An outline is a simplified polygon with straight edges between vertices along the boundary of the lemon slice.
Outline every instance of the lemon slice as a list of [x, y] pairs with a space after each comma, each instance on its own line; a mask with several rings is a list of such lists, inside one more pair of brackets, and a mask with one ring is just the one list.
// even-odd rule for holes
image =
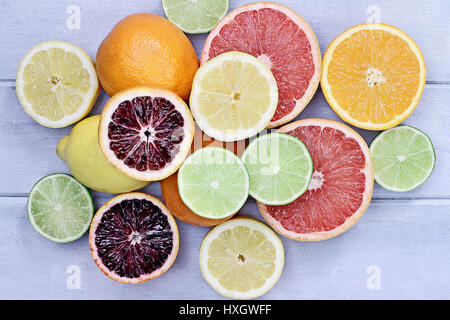
[[99, 84], [94, 64], [86, 52], [80, 48], [70, 43], [59, 41], [47, 41], [33, 47], [25, 56], [19, 66], [16, 81], [16, 91], [19, 101], [27, 114], [43, 126], [55, 128], [64, 127], [76, 122], [86, 116], [92, 108], [100, 92]]
[[190, 101], [191, 111], [199, 127], [208, 135], [220, 141], [234, 141], [243, 139], [253, 136], [262, 130], [268, 125], [274, 114], [278, 103], [278, 90], [275, 78], [265, 64], [249, 54], [231, 51], [220, 55], [210, 60], [200, 67], [194, 78]]
[[210, 284], [212, 288], [225, 297], [237, 299], [251, 299], [264, 295], [276, 284], [282, 272], [284, 264], [284, 249], [281, 241], [272, 229], [257, 220], [244, 217], [239, 217], [227, 221], [213, 228], [206, 236], [201, 244], [199, 261], [201, 271], [206, 281]]

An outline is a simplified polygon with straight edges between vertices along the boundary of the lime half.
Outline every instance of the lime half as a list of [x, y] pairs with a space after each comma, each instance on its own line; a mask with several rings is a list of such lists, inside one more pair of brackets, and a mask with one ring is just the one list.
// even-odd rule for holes
[[242, 155], [242, 159], [247, 169], [250, 179], [250, 195], [258, 201], [264, 204], [271, 205], [282, 205], [287, 204], [295, 200], [307, 190], [310, 182], [313, 170], [313, 165], [311, 157], [305, 145], [297, 138], [287, 134], [281, 133], [272, 133], [257, 138], [251, 142]]
[[80, 238], [89, 228], [94, 212], [94, 207], [92, 198], [89, 191], [72, 176], [64, 174], [53, 174], [40, 179], [33, 187], [30, 193], [27, 206], [28, 216], [32, 225], [37, 232], [48, 239], [56, 242], [63, 243], [73, 241]]
[[185, 32], [191, 34], [210, 32], [218, 22], [225, 16], [229, 9], [229, 0], [162, 0], [163, 9], [167, 18]]
[[187, 207], [200, 216], [212, 219], [220, 219], [228, 217], [238, 212], [245, 202], [248, 197], [249, 187], [249, 177], [244, 165], [240, 159], [233, 153], [227, 149], [216, 147], [207, 147], [198, 150], [188, 157], [181, 167], [178, 173], [178, 184], [180, 197]]
[[244, 217], [238, 217], [227, 221], [213, 228], [205, 237], [201, 245], [199, 258], [200, 268], [203, 276], [213, 289], [225, 297], [237, 299], [249, 299], [258, 297], [269, 291], [276, 283], [280, 277], [284, 266], [284, 250], [282, 242], [272, 229], [260, 221]]
[[370, 150], [372, 154], [374, 166], [374, 177], [376, 182], [385, 189], [398, 192], [404, 192], [412, 190], [416, 188], [427, 180], [433, 171], [435, 164], [435, 152], [430, 138], [423, 132], [413, 127], [403, 125], [381, 132], [373, 141], [370, 146]]

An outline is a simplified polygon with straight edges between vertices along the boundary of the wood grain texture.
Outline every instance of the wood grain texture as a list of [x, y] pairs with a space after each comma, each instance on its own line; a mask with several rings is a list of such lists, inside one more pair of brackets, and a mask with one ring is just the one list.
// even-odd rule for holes
[[[58, 158], [55, 151], [58, 140], [64, 136], [70, 133], [70, 128], [56, 129], [46, 128], [35, 123], [23, 110], [18, 103], [13, 86], [0, 86], [0, 114], [9, 116], [0, 119], [0, 146], [2, 150], [8, 150], [8, 157], [0, 157], [0, 167], [5, 168], [12, 164], [18, 170], [5, 170], [1, 176], [9, 183], [0, 185], [0, 195], [23, 195], [28, 193], [35, 181], [44, 175], [56, 172], [69, 172], [64, 162]], [[374, 198], [450, 198], [450, 155], [449, 138], [445, 133], [450, 122], [450, 113], [448, 107], [448, 101], [450, 101], [450, 85], [426, 85], [422, 98], [417, 108], [413, 113], [404, 123], [419, 128], [429, 135], [435, 146], [437, 161], [435, 171], [427, 182], [415, 190], [405, 193], [397, 193], [386, 190], [376, 185], [374, 191]], [[296, 119], [301, 119], [315, 117], [333, 119], [343, 122], [329, 106], [319, 89], [315, 96], [306, 108]], [[103, 91], [91, 114], [96, 114], [100, 113], [108, 97]], [[353, 128], [360, 133], [368, 144], [373, 140], [377, 132]], [[160, 195], [159, 182], [153, 182], [143, 190], [156, 195]]]
[[[98, 47], [104, 37], [121, 18], [136, 12], [150, 12], [163, 15], [160, 0], [132, 0], [124, 1], [102, 0], [93, 1], [87, 0], [70, 1], [50, 0], [39, 2], [39, 5], [34, 5], [32, 0], [0, 0], [0, 19], [4, 22], [0, 27], [0, 34], [9, 34], [3, 40], [0, 55], [0, 79], [14, 79], [19, 61], [30, 47], [46, 40], [63, 40], [75, 43], [84, 49], [94, 58]], [[445, 32], [450, 12], [447, 0], [393, 0], [374, 1], [370, 0], [343, 0], [339, 1], [319, 0], [284, 0], [279, 2], [291, 7], [311, 25], [317, 36], [322, 53], [333, 39], [346, 29], [356, 24], [374, 20], [379, 9], [380, 22], [393, 25], [405, 31], [416, 41], [424, 54], [428, 73], [427, 79], [431, 81], [448, 81], [450, 77], [450, 43]], [[81, 22], [80, 29], [69, 29], [66, 22], [69, 16], [66, 9], [72, 5], [79, 5], [81, 12]], [[206, 34], [189, 36], [198, 53], [201, 51]], [[254, 1], [242, 0], [231, 0], [230, 9]]]
[[[450, 233], [450, 140], [448, 135], [450, 124], [450, 42], [447, 34], [450, 27], [450, 2], [446, 0], [382, 0], [344, 0], [340, 1], [318, 0], [279, 0], [298, 12], [315, 30], [322, 52], [335, 37], [350, 26], [380, 17], [380, 21], [396, 26], [408, 33], [417, 43], [423, 52], [427, 67], [427, 84], [418, 107], [404, 123], [417, 127], [430, 135], [436, 149], [437, 161], [434, 173], [424, 185], [409, 193], [394, 193], [375, 186], [374, 199], [362, 219], [346, 233], [334, 239], [316, 243], [302, 243], [282, 238], [286, 253], [285, 269], [279, 282], [263, 299], [450, 299]], [[15, 97], [14, 80], [19, 61], [32, 46], [46, 40], [64, 40], [80, 45], [94, 60], [98, 45], [117, 21], [129, 14], [144, 11], [163, 15], [160, 0], [96, 1], [83, 0], [63, 1], [0, 0], [0, 35], [2, 42], [0, 53], [0, 172], [0, 214], [4, 228], [0, 235], [0, 299], [199, 299], [221, 299], [202, 279], [198, 265], [199, 246], [208, 229], [191, 226], [179, 221], [181, 248], [174, 266], [162, 277], [140, 285], [122, 285], [107, 278], [97, 269], [90, 256], [87, 236], [70, 244], [55, 244], [38, 235], [32, 228], [26, 216], [27, 195], [33, 184], [41, 177], [56, 172], [68, 172], [66, 165], [55, 154], [57, 141], [70, 132], [71, 128], [53, 129], [42, 127], [25, 114]], [[298, 118], [320, 117], [341, 121], [328, 105], [319, 89], [312, 101]], [[81, 289], [69, 290], [66, 284], [68, 277], [67, 268], [73, 264], [81, 270]], [[79, 6], [81, 13], [80, 29], [67, 28], [68, 7], [72, 5]], [[381, 271], [381, 289], [369, 290], [367, 284], [371, 265]], [[250, 199], [240, 213], [261, 219], [254, 201]], [[189, 36], [197, 52], [201, 51], [206, 34]], [[102, 92], [91, 114], [99, 114], [109, 97]], [[93, 192], [97, 208], [113, 195]], [[143, 191], [161, 197], [159, 183], [153, 182]], [[356, 129], [369, 144], [377, 133]], [[231, 0], [231, 9], [252, 1], [244, 0]]]
[[[330, 240], [314, 243], [304, 243], [282, 238], [286, 256], [285, 267], [280, 280], [263, 299], [370, 299], [389, 298], [410, 299], [431, 298], [435, 299], [450, 298], [450, 275], [448, 271], [450, 264], [450, 236], [448, 232], [450, 200], [421, 200], [397, 201], [394, 206], [391, 201], [374, 201], [359, 222], [345, 234]], [[24, 213], [26, 209], [26, 198], [2, 198], [3, 222], [8, 228], [0, 234], [0, 255], [2, 278], [0, 298], [79, 299], [221, 299], [220, 295], [214, 292], [202, 278], [198, 263], [198, 253], [202, 239], [208, 229], [192, 226], [178, 221], [181, 239], [180, 250], [177, 259], [171, 269], [161, 277], [139, 285], [127, 285], [116, 283], [103, 275], [93, 262], [89, 252], [87, 235], [72, 243], [64, 245], [53, 243], [37, 234], [32, 228]], [[71, 264], [80, 267], [81, 284], [79, 290], [69, 290], [65, 284], [69, 276], [66, 271]], [[381, 289], [368, 289], [367, 280], [370, 276], [370, 265], [380, 270]], [[240, 212], [260, 219], [254, 201], [249, 201]], [[107, 199], [97, 199], [96, 206], [100, 205]]]

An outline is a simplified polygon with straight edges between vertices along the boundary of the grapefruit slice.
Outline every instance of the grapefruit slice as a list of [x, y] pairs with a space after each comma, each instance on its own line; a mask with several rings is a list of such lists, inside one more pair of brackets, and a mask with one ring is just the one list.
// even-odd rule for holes
[[150, 181], [163, 179], [175, 172], [180, 166], [188, 154], [194, 135], [194, 121], [188, 108], [184, 101], [171, 91], [164, 89], [145, 87], [135, 87], [115, 94], [107, 103], [102, 113], [99, 128], [99, 143], [101, 151], [109, 162], [120, 171], [137, 180]]
[[294, 201], [286, 205], [278, 206], [269, 206], [259, 203], [258, 207], [265, 220], [279, 233], [289, 238], [302, 241], [318, 241], [335, 237], [349, 229], [363, 214], [371, 200], [374, 180], [371, 154], [367, 145], [361, 136], [352, 129], [342, 123], [325, 119], [306, 119], [294, 122], [282, 127], [277, 131], [289, 134], [298, 138], [307, 146], [313, 161], [313, 175], [307, 191]]
[[178, 252], [179, 244], [179, 238], [177, 226], [175, 220], [162, 202], [153, 196], [143, 193], [134, 192], [119, 195], [106, 202], [96, 213], [91, 224], [89, 236], [89, 244], [91, 253], [95, 263], [105, 275], [116, 281], [124, 283], [138, 283], [150, 280], [159, 276], [167, 271], [174, 262]]
[[200, 59], [201, 64], [225, 52], [232, 51], [239, 51], [248, 53], [256, 57], [267, 65], [271, 70], [277, 82], [279, 93], [279, 100], [276, 112], [269, 124], [269, 128], [277, 127], [294, 119], [305, 107], [311, 99], [317, 89], [321, 74], [321, 56], [318, 41], [313, 31], [306, 21], [289, 8], [279, 4], [267, 2], [257, 2], [236, 8], [221, 20], [211, 32], [207, 38]]

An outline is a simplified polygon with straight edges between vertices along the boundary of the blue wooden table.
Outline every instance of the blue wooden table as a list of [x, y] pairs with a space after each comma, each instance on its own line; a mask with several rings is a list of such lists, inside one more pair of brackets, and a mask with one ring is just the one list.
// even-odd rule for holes
[[[325, 0], [280, 1], [298, 12], [315, 30], [323, 54], [331, 40], [350, 26], [365, 22], [384, 22], [400, 28], [414, 39], [424, 53], [427, 69], [427, 83], [418, 107], [404, 123], [420, 128], [430, 136], [436, 149], [437, 162], [434, 173], [424, 185], [409, 193], [394, 193], [375, 186], [372, 203], [360, 221], [346, 233], [334, 239], [316, 243], [304, 243], [282, 238], [286, 253], [285, 269], [279, 282], [263, 299], [389, 299], [450, 298], [450, 42], [448, 34], [450, 27], [450, 2], [446, 0], [329, 1]], [[40, 126], [27, 116], [18, 103], [15, 93], [15, 75], [20, 60], [31, 47], [45, 40], [64, 40], [80, 45], [94, 60], [98, 45], [114, 25], [124, 16], [143, 11], [164, 15], [159, 0], [96, 0], [46, 1], [0, 0], [0, 150], [0, 213], [2, 230], [0, 234], [0, 299], [51, 299], [221, 299], [202, 278], [198, 264], [198, 254], [200, 243], [208, 229], [178, 223], [181, 240], [178, 258], [169, 272], [154, 280], [138, 285], [119, 284], [105, 277], [95, 265], [90, 256], [87, 236], [69, 244], [53, 243], [35, 233], [27, 218], [26, 207], [28, 191], [39, 178], [55, 172], [68, 172], [66, 165], [55, 155], [56, 142], [72, 128], [52, 129]], [[328, 105], [319, 89], [311, 102], [298, 118], [319, 117], [340, 120]], [[254, 200], [249, 199], [241, 213], [261, 219]], [[189, 36], [199, 54], [207, 35]], [[91, 114], [99, 114], [108, 97], [103, 91]], [[155, 182], [142, 190], [161, 198], [159, 183]], [[113, 195], [93, 192], [97, 208]], [[377, 132], [357, 130], [369, 144]], [[231, 0], [231, 9], [249, 1]]]

